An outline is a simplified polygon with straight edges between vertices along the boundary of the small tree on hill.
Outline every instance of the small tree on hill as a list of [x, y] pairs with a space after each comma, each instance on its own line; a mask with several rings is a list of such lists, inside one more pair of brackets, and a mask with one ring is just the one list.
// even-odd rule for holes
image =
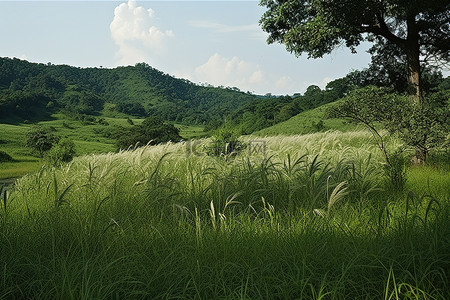
[[174, 126], [174, 125], [166, 123], [161, 119], [157, 117], [147, 117], [141, 125], [136, 125], [130, 128], [122, 129], [118, 131], [117, 138], [117, 144], [119, 148], [125, 149], [131, 146], [134, 146], [138, 144], [143, 145], [149, 144], [153, 145], [167, 142], [171, 141], [176, 142], [180, 141], [182, 138], [179, 134], [179, 129]]
[[68, 139], [62, 139], [48, 151], [45, 156], [46, 160], [51, 164], [56, 165], [69, 162], [72, 160], [75, 154], [75, 145], [73, 141]]
[[54, 144], [58, 143], [59, 137], [54, 135], [48, 130], [38, 126], [30, 130], [27, 134], [26, 146], [33, 149], [34, 151], [38, 152], [39, 156], [42, 157], [44, 156], [44, 153], [52, 148]]

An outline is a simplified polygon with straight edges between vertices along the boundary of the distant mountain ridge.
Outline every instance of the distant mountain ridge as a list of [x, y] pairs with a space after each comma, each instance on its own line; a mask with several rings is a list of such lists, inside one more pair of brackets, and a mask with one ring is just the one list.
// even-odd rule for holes
[[[177, 79], [154, 68], [144, 63], [139, 63], [134, 66], [118, 67], [112, 69], [102, 68], [82, 68], [65, 65], [60, 65], [33, 63], [15, 58], [0, 58], [0, 118], [5, 118], [9, 115], [25, 116], [39, 110], [43, 112], [57, 109], [86, 114], [96, 114], [103, 110], [115, 111], [138, 116], [156, 115], [166, 120], [192, 124], [204, 124], [215, 119], [222, 119], [231, 112], [253, 101], [257, 96], [242, 92], [235, 88], [218, 88], [210, 86], [201, 86], [184, 79]], [[31, 107], [33, 111], [28, 111], [27, 107]]]

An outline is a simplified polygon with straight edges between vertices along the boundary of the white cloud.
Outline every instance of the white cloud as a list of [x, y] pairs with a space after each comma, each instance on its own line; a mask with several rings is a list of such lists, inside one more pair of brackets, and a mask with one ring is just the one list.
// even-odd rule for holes
[[205, 63], [197, 67], [191, 71], [183, 71], [175, 72], [174, 76], [181, 78], [185, 78], [193, 82], [211, 84], [215, 86], [236, 87], [245, 92], [248, 91], [258, 94], [267, 94], [265, 93], [279, 94], [294, 93], [299, 92], [299, 84], [290, 77], [278, 74], [268, 73], [263, 70], [259, 65], [246, 61], [236, 56], [231, 58], [227, 58], [217, 53], [209, 57]]
[[110, 25], [110, 30], [112, 38], [119, 47], [117, 54], [119, 58], [119, 64], [127, 65], [150, 60], [149, 54], [158, 55], [163, 53], [168, 40], [174, 36], [173, 30], [161, 30], [154, 25], [155, 21], [154, 12], [152, 9], [146, 9], [137, 5], [136, 0], [130, 0], [126, 3], [122, 3], [114, 9], [114, 18]]
[[[192, 70], [185, 70], [176, 72], [172, 72], [173, 76], [187, 79], [195, 83], [202, 83], [211, 84], [215, 86], [236, 87], [245, 92], [249, 91], [256, 94], [262, 95], [269, 93], [276, 95], [291, 95], [302, 92], [313, 83], [302, 82], [291, 77], [281, 72], [268, 72], [261, 66], [244, 60], [238, 57], [227, 58], [217, 53], [210, 57], [205, 63]], [[322, 85], [325, 86], [329, 78], [324, 78]]]
[[197, 28], [201, 28], [208, 29], [221, 33], [246, 33], [249, 37], [259, 39], [266, 39], [267, 36], [257, 24], [243, 25], [232, 25], [222, 24], [205, 20], [193, 20], [189, 22], [190, 26]]
[[287, 76], [282, 76], [275, 82], [275, 86], [277, 90], [285, 90], [291, 88], [294, 84], [294, 82], [291, 77]]
[[229, 58], [224, 57], [217, 53], [210, 57], [206, 63], [196, 68], [195, 68], [193, 76], [190, 76], [193, 81], [202, 82], [207, 82], [217, 86], [224, 85], [222, 86], [238, 87], [242, 90], [247, 91], [253, 91], [256, 87], [264, 82], [264, 76], [263, 72], [258, 65], [251, 64], [237, 57]]

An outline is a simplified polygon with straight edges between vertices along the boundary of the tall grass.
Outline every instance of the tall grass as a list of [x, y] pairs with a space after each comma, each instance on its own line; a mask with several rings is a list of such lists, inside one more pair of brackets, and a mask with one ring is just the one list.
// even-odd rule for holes
[[[201, 155], [207, 139], [196, 144], [199, 155], [188, 155], [186, 143], [160, 145], [116, 153], [79, 157], [69, 164], [58, 168], [47, 167], [34, 174], [19, 179], [14, 190], [2, 194], [2, 207], [0, 215], [0, 249], [1, 253], [0, 298], [119, 299], [135, 298], [263, 299], [446, 299], [449, 295], [450, 240], [449, 197], [438, 187], [435, 193], [429, 193], [445, 179], [437, 175], [437, 184], [429, 181], [428, 190], [416, 189], [412, 192], [393, 193], [386, 189], [382, 179], [381, 157], [376, 153], [366, 133], [342, 133], [330, 132], [304, 136], [264, 138], [267, 151], [256, 153], [244, 152], [233, 158]], [[427, 181], [422, 174], [410, 182]]]

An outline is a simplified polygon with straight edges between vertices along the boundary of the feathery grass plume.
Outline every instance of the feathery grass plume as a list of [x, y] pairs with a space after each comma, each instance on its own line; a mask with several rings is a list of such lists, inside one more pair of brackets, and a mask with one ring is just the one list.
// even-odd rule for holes
[[328, 199], [328, 211], [330, 211], [333, 206], [338, 202], [342, 200], [348, 193], [347, 192], [347, 183], [348, 182], [344, 181], [340, 183], [333, 189], [333, 190], [331, 194]]

